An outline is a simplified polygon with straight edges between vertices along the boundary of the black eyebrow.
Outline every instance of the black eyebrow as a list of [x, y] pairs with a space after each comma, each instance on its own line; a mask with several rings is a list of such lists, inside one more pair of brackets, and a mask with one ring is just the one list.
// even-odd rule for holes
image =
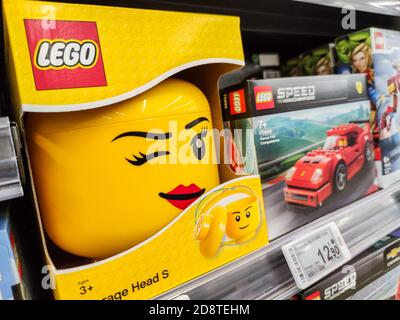
[[251, 208], [253, 206], [250, 206], [246, 208], [245, 211]]
[[196, 125], [204, 121], [210, 122], [209, 121], [209, 119], [205, 117], [200, 117], [192, 121], [185, 126], [185, 129], [190, 129]]
[[234, 211], [236, 212], [232, 212], [231, 214], [240, 214], [240, 211]]
[[153, 133], [138, 131], [131, 131], [129, 132], [125, 132], [115, 137], [111, 142], [124, 137], [138, 137], [151, 139], [156, 140], [163, 140], [168, 139], [173, 135], [169, 132], [165, 133]]

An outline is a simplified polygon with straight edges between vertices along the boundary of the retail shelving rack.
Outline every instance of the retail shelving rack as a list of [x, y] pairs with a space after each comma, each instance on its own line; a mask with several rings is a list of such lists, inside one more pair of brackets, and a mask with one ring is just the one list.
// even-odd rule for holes
[[[342, 234], [352, 256], [357, 255], [387, 234], [400, 227], [400, 182], [390, 187], [312, 222], [272, 242], [266, 247], [160, 295], [157, 299], [287, 299], [299, 292], [282, 252], [282, 246], [310, 232], [331, 222], [335, 222]], [[230, 0], [86, 0], [56, 0], [60, 2], [89, 3], [93, 4], [167, 10], [212, 13], [240, 16], [244, 48], [247, 59], [255, 52], [279, 52], [282, 58], [288, 58], [349, 31], [342, 29], [340, 21], [343, 16], [341, 8], [319, 5], [322, 4], [337, 3], [337, 1], [248, 0], [244, 1]], [[21, 195], [22, 190], [18, 168], [18, 157], [15, 152], [11, 125], [7, 118], [0, 118], [0, 201]], [[393, 7], [388, 6], [388, 0], [383, 6], [377, 7], [379, 1], [356, 1], [345, 2], [363, 11], [357, 12], [357, 30], [372, 26], [400, 30], [400, 11], [396, 1], [392, 1]]]
[[10, 199], [18, 197], [23, 195], [23, 191], [20, 176], [17, 155], [15, 145], [18, 145], [18, 141], [13, 138], [17, 134], [13, 135], [12, 132], [16, 128], [11, 126], [9, 119], [6, 117], [1, 117], [0, 120], [0, 201], [4, 201]]
[[[287, 299], [299, 292], [280, 247], [333, 221], [337, 224], [353, 257], [366, 249], [387, 234], [400, 227], [400, 182], [391, 187], [321, 218], [273, 242], [268, 246], [239, 260], [178, 287], [158, 297], [160, 299]], [[247, 51], [268, 49], [270, 47], [279, 51], [283, 49], [293, 54], [302, 50], [298, 40], [291, 44], [293, 38], [301, 35], [311, 43], [321, 41], [324, 37], [328, 38], [347, 32], [341, 28], [340, 19], [343, 15], [341, 8], [334, 8], [325, 5], [337, 5], [337, 1], [299, 1], [290, 3], [279, 0], [279, 4], [274, 1], [249, 1], [234, 4], [229, 1], [221, 1], [218, 5], [203, 1], [189, 1], [187, 6], [193, 8], [193, 3], [200, 4], [200, 9], [221, 13], [241, 15], [244, 46]], [[357, 11], [357, 30], [371, 25], [394, 29], [400, 29], [400, 5], [393, 3], [375, 1], [356, 1], [346, 1], [346, 3], [362, 11]], [[270, 43], [279, 37], [284, 40]], [[174, 1], [169, 5], [177, 5], [178, 1]], [[271, 40], [261, 42], [262, 38]]]
[[310, 223], [274, 241], [264, 248], [221, 268], [187, 283], [158, 297], [160, 299], [220, 299], [224, 300], [237, 299], [287, 299], [299, 292], [280, 248], [291, 241], [331, 222], [335, 222], [339, 228], [348, 247], [353, 257], [357, 255], [391, 232], [400, 227], [400, 182], [387, 189], [381, 191]]
[[[290, 58], [309, 49], [330, 41], [339, 35], [350, 32], [342, 28], [341, 21], [344, 16], [341, 8], [333, 7], [319, 4], [340, 3], [352, 4], [353, 1], [316, 0], [311, 3], [288, 0], [169, 0], [51, 0], [60, 2], [81, 3], [152, 9], [232, 15], [240, 17], [243, 43], [246, 56], [249, 60], [253, 52], [278, 52], [283, 59]], [[392, 29], [400, 28], [400, 17], [384, 14], [391, 10], [386, 1], [384, 7], [378, 8], [370, 3], [383, 1], [372, 1], [354, 0], [354, 7], [364, 10], [358, 11], [356, 17], [356, 29], [362, 29], [371, 26]], [[369, 8], [369, 12], [364, 11]]]

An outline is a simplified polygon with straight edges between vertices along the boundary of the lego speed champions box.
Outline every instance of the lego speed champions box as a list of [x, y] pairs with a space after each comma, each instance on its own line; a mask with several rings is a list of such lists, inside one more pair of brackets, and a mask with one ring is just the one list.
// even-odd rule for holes
[[398, 111], [398, 99], [400, 92], [400, 32], [375, 28], [371, 28], [336, 38], [335, 43], [337, 55], [337, 73], [361, 73], [367, 75], [368, 93], [373, 105], [373, 128], [376, 144], [376, 163], [378, 174], [378, 182], [380, 187], [386, 187], [400, 179], [400, 115]]
[[400, 300], [400, 266], [397, 266], [396, 268], [388, 270], [381, 275], [378, 279], [374, 280], [371, 279], [371, 282], [365, 287], [361, 289], [356, 292], [349, 298], [346, 300]]
[[213, 132], [223, 130], [222, 117], [218, 91], [218, 79], [224, 74], [240, 68], [244, 63], [238, 17], [224, 16], [35, 1], [3, 1], [7, 63], [14, 107], [24, 138], [35, 205], [45, 255], [50, 271], [50, 285], [57, 299], [149, 299], [264, 246], [268, 241], [260, 180], [257, 175], [237, 176], [216, 158], [218, 146]]
[[329, 76], [287, 78], [253, 81], [248, 81], [239, 86], [228, 88], [221, 93], [221, 98], [224, 109], [225, 126], [231, 131], [236, 152], [232, 153], [235, 158], [230, 168], [236, 172], [258, 173], [262, 177], [264, 201], [268, 222], [270, 241], [323, 215], [346, 205], [376, 190], [375, 180], [376, 176], [373, 158], [373, 139], [370, 126], [370, 104], [366, 92], [365, 75], [327, 75]]

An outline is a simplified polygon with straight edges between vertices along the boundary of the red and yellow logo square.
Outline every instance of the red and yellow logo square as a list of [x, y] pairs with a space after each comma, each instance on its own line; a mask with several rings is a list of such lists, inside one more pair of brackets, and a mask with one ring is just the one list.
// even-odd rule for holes
[[70, 21], [54, 20], [51, 24], [45, 23], [39, 19], [25, 19], [24, 21], [32, 67], [35, 84], [37, 90], [45, 90], [90, 87], [106, 86], [107, 84], [97, 27], [96, 22], [80, 21]]

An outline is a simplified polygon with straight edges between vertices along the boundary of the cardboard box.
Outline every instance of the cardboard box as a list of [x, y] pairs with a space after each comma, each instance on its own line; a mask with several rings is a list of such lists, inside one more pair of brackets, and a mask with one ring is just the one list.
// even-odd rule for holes
[[13, 235], [11, 230], [9, 214], [8, 204], [4, 202], [0, 204], [0, 300], [19, 300], [23, 299], [23, 292], [21, 286], [21, 276], [19, 272], [19, 263]]
[[[365, 298], [367, 291], [371, 289], [379, 278], [392, 271], [397, 272], [396, 270], [400, 263], [400, 238], [394, 234], [390, 234], [379, 241], [362, 253], [354, 258], [342, 268], [332, 273], [316, 284], [299, 295], [301, 298], [307, 300], [341, 300], [351, 298], [358, 299]], [[368, 284], [372, 287], [367, 288]]]
[[377, 189], [375, 182], [376, 175], [373, 159], [373, 140], [370, 128], [370, 104], [366, 92], [365, 75], [330, 75], [328, 76], [289, 78], [249, 81], [241, 85], [225, 89], [221, 93], [221, 98], [224, 109], [225, 126], [231, 131], [237, 152], [232, 166], [232, 171], [260, 174], [263, 184], [264, 201], [270, 241], [311, 221], [361, 198]]
[[400, 300], [400, 266], [398, 266], [392, 270], [388, 270], [384, 273], [377, 279], [371, 282], [363, 288], [359, 290], [350, 297], [349, 296], [348, 300]]
[[378, 172], [378, 180], [379, 186], [383, 188], [399, 180], [400, 178], [400, 118], [397, 108], [398, 106], [400, 61], [400, 32], [375, 28], [370, 28], [339, 37], [335, 40], [335, 44], [337, 55], [337, 73], [361, 73], [366, 74], [368, 83], [368, 90], [369, 96], [374, 106], [374, 111], [373, 115], [374, 121], [374, 133], [376, 140], [377, 151], [376, 154], [376, 164]]
[[[194, 104], [189, 100], [179, 106], [181, 96], [164, 106], [161, 96], [169, 96], [178, 87], [185, 87], [210, 108], [211, 119], [197, 118], [184, 127], [185, 132], [202, 122], [202, 128], [186, 147], [191, 156], [202, 159], [203, 139], [213, 137], [211, 123], [219, 130], [223, 129], [217, 82], [221, 75], [244, 65], [238, 18], [213, 15], [30, 1], [3, 1], [8, 72], [10, 77], [14, 107], [25, 136], [25, 146], [28, 152], [30, 173], [43, 246], [50, 269], [55, 297], [61, 299], [143, 299], [150, 298], [266, 245], [268, 241], [260, 181], [257, 175], [237, 176], [224, 164], [219, 164], [217, 177], [205, 174], [195, 176], [209, 183], [197, 200], [188, 202], [170, 218], [163, 214], [164, 210], [144, 210], [145, 206], [166, 205], [167, 194], [160, 192], [153, 199], [143, 192], [154, 185], [170, 183], [170, 179], [184, 182], [168, 194], [170, 204], [178, 208], [185, 200], [175, 195], [181, 189], [194, 187], [183, 179], [188, 175], [195, 175], [197, 171], [171, 166], [155, 177], [150, 169], [147, 175], [132, 175], [135, 170], [155, 158], [165, 159], [173, 151], [153, 152], [151, 157], [133, 150], [133, 140], [125, 139], [126, 155], [109, 153], [110, 143], [122, 137], [150, 138], [158, 144], [172, 137], [172, 133], [138, 134], [137, 128], [156, 121], [164, 131], [166, 111], [173, 106], [177, 110]], [[120, 244], [121, 230], [137, 226], [130, 220], [136, 216], [138, 224], [158, 214], [154, 221], [138, 231], [149, 231], [146, 239], [116, 254], [102, 258], [101, 249], [114, 250]], [[243, 206], [252, 199], [251, 207], [253, 223], [246, 237], [233, 227], [236, 223], [250, 219], [250, 209]], [[117, 127], [129, 125], [124, 117], [139, 117], [141, 122], [131, 122], [130, 130], [115, 136]], [[130, 203], [132, 213], [120, 220], [120, 207]], [[103, 160], [114, 162], [123, 171], [115, 171], [112, 165], [104, 166]], [[138, 235], [132, 232], [125, 237], [128, 242]], [[79, 250], [89, 258], [69, 254]], [[239, 212], [228, 215], [232, 208], [240, 205]], [[74, 151], [85, 153], [87, 157], [76, 157]], [[161, 91], [159, 99], [155, 102], [153, 93]], [[69, 234], [66, 230], [71, 230], [68, 246], [64, 243]], [[210, 148], [218, 150], [218, 139]], [[161, 103], [158, 115], [154, 103]], [[25, 126], [27, 119], [32, 119], [30, 128]], [[114, 237], [107, 241], [111, 231]], [[78, 203], [84, 204], [68, 210]], [[142, 195], [136, 198], [135, 190]], [[77, 241], [70, 241], [75, 234]]]

